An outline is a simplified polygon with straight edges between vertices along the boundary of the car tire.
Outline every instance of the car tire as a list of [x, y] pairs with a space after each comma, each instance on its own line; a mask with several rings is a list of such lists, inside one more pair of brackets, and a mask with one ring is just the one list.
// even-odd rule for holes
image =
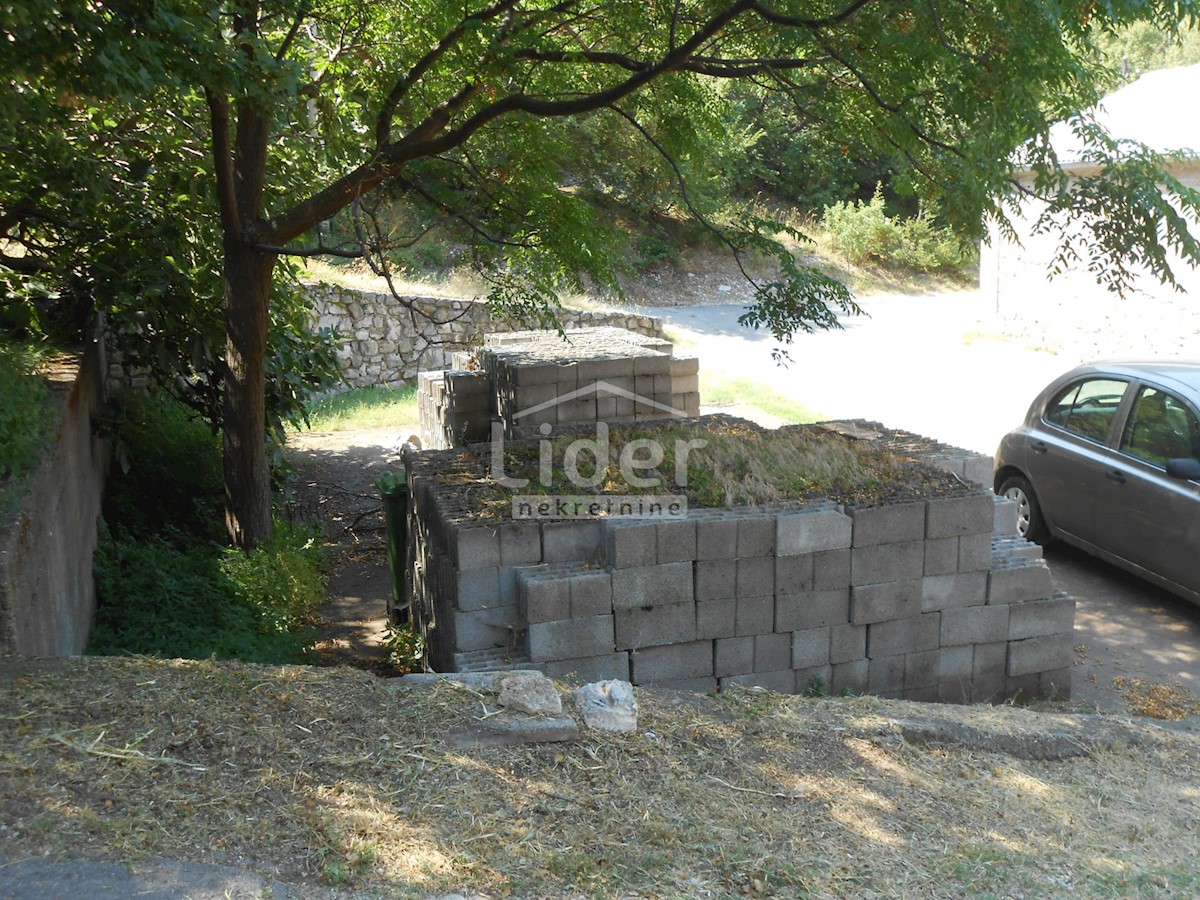
[[1026, 478], [1020, 475], [1011, 475], [1004, 480], [998, 491], [998, 495], [1014, 501], [1018, 504], [1018, 534], [1028, 540], [1040, 543], [1045, 543], [1049, 535], [1045, 520], [1032, 487]]

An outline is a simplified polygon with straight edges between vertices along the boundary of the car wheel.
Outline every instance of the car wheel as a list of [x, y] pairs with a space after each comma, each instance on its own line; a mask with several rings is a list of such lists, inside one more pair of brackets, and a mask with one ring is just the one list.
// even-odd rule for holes
[[1043, 515], [1030, 483], [1021, 475], [1012, 475], [1005, 479], [999, 490], [1000, 495], [1017, 503], [1018, 509], [1017, 531], [1019, 535], [1029, 540], [1042, 543], [1048, 538], [1048, 532]]

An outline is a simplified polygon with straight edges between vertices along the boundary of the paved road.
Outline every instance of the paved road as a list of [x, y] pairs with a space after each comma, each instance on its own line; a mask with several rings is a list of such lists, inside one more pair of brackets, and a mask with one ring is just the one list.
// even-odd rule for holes
[[[990, 455], [1004, 433], [1021, 421], [1031, 400], [1048, 381], [1084, 360], [997, 340], [990, 312], [975, 292], [919, 296], [875, 296], [862, 301], [868, 317], [842, 319], [843, 330], [798, 336], [789, 350], [794, 362], [782, 370], [771, 359], [772, 339], [736, 325], [742, 306], [648, 307], [645, 312], [662, 317], [701, 359], [702, 370], [760, 382], [832, 418], [866, 418]], [[1141, 679], [1160, 684], [1179, 684], [1200, 696], [1200, 609], [1069, 548], [1053, 545], [1045, 552], [1058, 586], [1078, 598], [1077, 641], [1080, 649], [1073, 684], [1073, 699], [1082, 706], [1118, 713], [1128, 710], [1123, 695], [1112, 686], [1114, 678]], [[1200, 717], [1193, 717], [1188, 724], [1200, 731]]]

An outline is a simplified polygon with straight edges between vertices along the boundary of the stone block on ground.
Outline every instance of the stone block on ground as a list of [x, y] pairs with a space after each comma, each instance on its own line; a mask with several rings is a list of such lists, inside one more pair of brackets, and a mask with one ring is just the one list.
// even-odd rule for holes
[[553, 682], [542, 673], [512, 673], [500, 681], [499, 705], [530, 715], [559, 716], [562, 712], [561, 698]]
[[573, 693], [572, 699], [586, 727], [616, 733], [636, 732], [638, 707], [632, 685], [628, 681], [613, 679], [585, 685]]

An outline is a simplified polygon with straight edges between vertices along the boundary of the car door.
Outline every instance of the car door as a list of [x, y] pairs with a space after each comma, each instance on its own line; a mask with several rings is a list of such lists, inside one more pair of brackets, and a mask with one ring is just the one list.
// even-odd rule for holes
[[1200, 590], [1200, 483], [1166, 476], [1167, 460], [1181, 458], [1200, 458], [1200, 417], [1188, 401], [1158, 386], [1145, 382], [1138, 384], [1120, 437], [1119, 456], [1108, 473], [1097, 503], [1095, 545], [1191, 590]]
[[1041, 502], [1043, 514], [1056, 530], [1089, 542], [1093, 541], [1096, 517], [1096, 499], [1114, 455], [1109, 445], [1114, 424], [1129, 385], [1128, 381], [1109, 376], [1090, 375], [1071, 383], [1051, 397], [1042, 411], [1040, 421], [1031, 429], [1025, 460], [1030, 480]]

